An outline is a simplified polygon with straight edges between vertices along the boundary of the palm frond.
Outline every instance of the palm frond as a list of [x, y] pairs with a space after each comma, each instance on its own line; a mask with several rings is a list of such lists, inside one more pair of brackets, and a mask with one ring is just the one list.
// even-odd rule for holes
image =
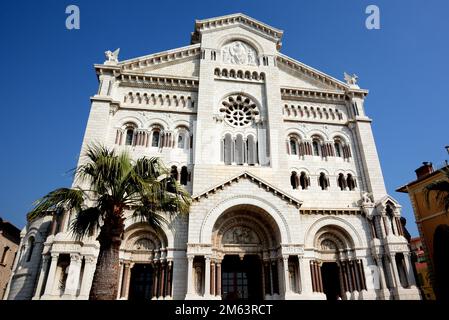
[[84, 201], [84, 192], [79, 189], [63, 188], [59, 188], [49, 193], [34, 203], [34, 207], [31, 212], [28, 213], [27, 218], [30, 221], [38, 217], [45, 216], [51, 211], [58, 212], [62, 210], [73, 210], [79, 211]]
[[72, 222], [70, 228], [71, 231], [76, 240], [79, 240], [89, 234], [93, 234], [96, 228], [100, 228], [100, 219], [102, 215], [101, 211], [96, 207], [91, 207], [86, 209], [82, 210], [77, 213], [75, 218]]

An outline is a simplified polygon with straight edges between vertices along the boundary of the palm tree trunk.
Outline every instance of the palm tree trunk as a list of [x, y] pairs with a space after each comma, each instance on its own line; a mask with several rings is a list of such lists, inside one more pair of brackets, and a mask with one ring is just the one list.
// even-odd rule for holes
[[117, 216], [113, 216], [108, 218], [102, 227], [99, 235], [97, 239], [100, 243], [100, 249], [90, 293], [89, 300], [115, 300], [118, 292], [119, 266], [119, 251], [121, 243], [121, 239], [124, 229], [123, 219]]

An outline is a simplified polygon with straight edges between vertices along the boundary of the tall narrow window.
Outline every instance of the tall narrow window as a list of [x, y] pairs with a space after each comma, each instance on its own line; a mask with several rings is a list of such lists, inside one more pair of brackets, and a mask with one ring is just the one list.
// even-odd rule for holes
[[243, 150], [244, 150], [243, 145], [243, 139], [242, 135], [238, 134], [235, 140], [235, 163], [238, 165], [243, 165], [244, 161], [244, 157]]
[[338, 185], [342, 191], [345, 190], [346, 186], [346, 182], [343, 174], [341, 173], [340, 173], [337, 180], [338, 184]]
[[182, 134], [181, 132], [178, 136], [178, 148], [183, 149], [184, 149], [185, 145], [185, 140], [183, 132]]
[[188, 170], [186, 166], [184, 166], [181, 168], [181, 172], [180, 183], [183, 185], [187, 185], [188, 181], [188, 174], [189, 176]]
[[300, 183], [301, 188], [304, 190], [308, 188], [309, 184], [309, 180], [305, 172], [301, 172], [299, 181]]
[[329, 185], [327, 177], [326, 177], [325, 173], [320, 173], [319, 180], [319, 186], [320, 186], [322, 190], [326, 190], [327, 189]]
[[320, 152], [319, 148], [320, 150], [319, 142], [316, 140], [315, 139], [312, 143], [313, 149], [313, 155], [316, 156], [320, 156]]
[[224, 152], [223, 150], [224, 156], [224, 163], [227, 165], [231, 165], [232, 163], [232, 140], [231, 133], [230, 135], [229, 133], [225, 135], [224, 142]]
[[132, 145], [133, 143], [134, 133], [134, 129], [130, 129], [132, 128], [128, 129], [127, 128], [126, 135], [125, 145]]
[[291, 138], [290, 141], [290, 146], [291, 154], [293, 155], [297, 155], [298, 153], [297, 145], [297, 141], [295, 139]]
[[152, 136], [152, 147], [159, 147], [160, 137], [160, 131], [158, 130], [154, 130]]
[[6, 260], [8, 252], [10, 248], [7, 246], [4, 247], [4, 248], [0, 262], [0, 264], [6, 264]]
[[35, 241], [34, 237], [30, 237], [28, 241], [28, 250], [26, 262], [29, 262], [31, 259], [34, 249], [35, 245]]
[[342, 157], [342, 152], [341, 143], [338, 141], [337, 141], [334, 143], [335, 153], [337, 157]]
[[290, 182], [293, 189], [297, 189], [298, 187], [298, 177], [296, 172], [294, 171], [291, 173]]
[[247, 139], [247, 162], [249, 165], [253, 165], [257, 163], [257, 148], [254, 137], [251, 135], [249, 135]]
[[350, 174], [348, 174], [347, 177], [347, 185], [349, 189], [350, 191], [351, 189], [351, 191], [355, 189], [356, 185], [355, 186], [355, 181], [352, 175]]

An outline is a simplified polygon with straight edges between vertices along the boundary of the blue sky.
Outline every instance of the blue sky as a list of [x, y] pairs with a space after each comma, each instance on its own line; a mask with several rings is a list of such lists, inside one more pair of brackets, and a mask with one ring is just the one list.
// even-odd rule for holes
[[[316, 1], [114, 1], [48, 1], [18, 1], [2, 2], [0, 13], [0, 30], [2, 45], [0, 52], [3, 73], [1, 79], [1, 127], [2, 145], [0, 161], [0, 216], [23, 228], [26, 214], [35, 200], [54, 188], [71, 185], [71, 177], [68, 171], [76, 165], [90, 107], [89, 97], [95, 94], [98, 84], [92, 64], [104, 62], [104, 50], [121, 48], [120, 59], [126, 59], [188, 45], [195, 20], [238, 12], [242, 12], [268, 24], [284, 30], [282, 53], [342, 80], [344, 71], [357, 73], [360, 86], [371, 90], [365, 105], [368, 115], [374, 120], [373, 129], [388, 191], [403, 204], [403, 214], [408, 220], [407, 226], [414, 236], [417, 232], [408, 196], [393, 191], [399, 186], [414, 179], [414, 171], [424, 160], [440, 164], [449, 157], [443, 147], [448, 144], [449, 68], [449, 1], [375, 1], [352, 0]], [[79, 5], [81, 15], [81, 30], [66, 30], [65, 25], [65, 8], [71, 4]], [[370, 3], [379, 6], [381, 15], [381, 30], [369, 30], [365, 28], [365, 9]]]

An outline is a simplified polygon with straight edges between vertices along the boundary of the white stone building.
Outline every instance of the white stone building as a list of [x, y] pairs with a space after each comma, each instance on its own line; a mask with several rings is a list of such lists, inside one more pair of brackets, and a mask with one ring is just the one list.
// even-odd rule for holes
[[[189, 217], [179, 217], [162, 230], [154, 230], [128, 217], [120, 256], [121, 268], [118, 299], [339, 299], [419, 299], [410, 262], [409, 249], [399, 221], [401, 207], [386, 191], [369, 119], [364, 104], [368, 91], [358, 88], [356, 76], [345, 75], [345, 81], [338, 80], [281, 53], [282, 31], [242, 14], [231, 15], [196, 21], [189, 46], [118, 62], [118, 52], [107, 52], [107, 62], [95, 66], [99, 81], [99, 90], [91, 99], [91, 108], [81, 152], [91, 143], [98, 142], [119, 150], [128, 150], [133, 157], [160, 156], [194, 198]], [[21, 253], [18, 257], [8, 294], [8, 299], [87, 299], [99, 247], [94, 236], [76, 243], [68, 232], [69, 216], [61, 221], [52, 221], [48, 218], [30, 223], [22, 234]]]

